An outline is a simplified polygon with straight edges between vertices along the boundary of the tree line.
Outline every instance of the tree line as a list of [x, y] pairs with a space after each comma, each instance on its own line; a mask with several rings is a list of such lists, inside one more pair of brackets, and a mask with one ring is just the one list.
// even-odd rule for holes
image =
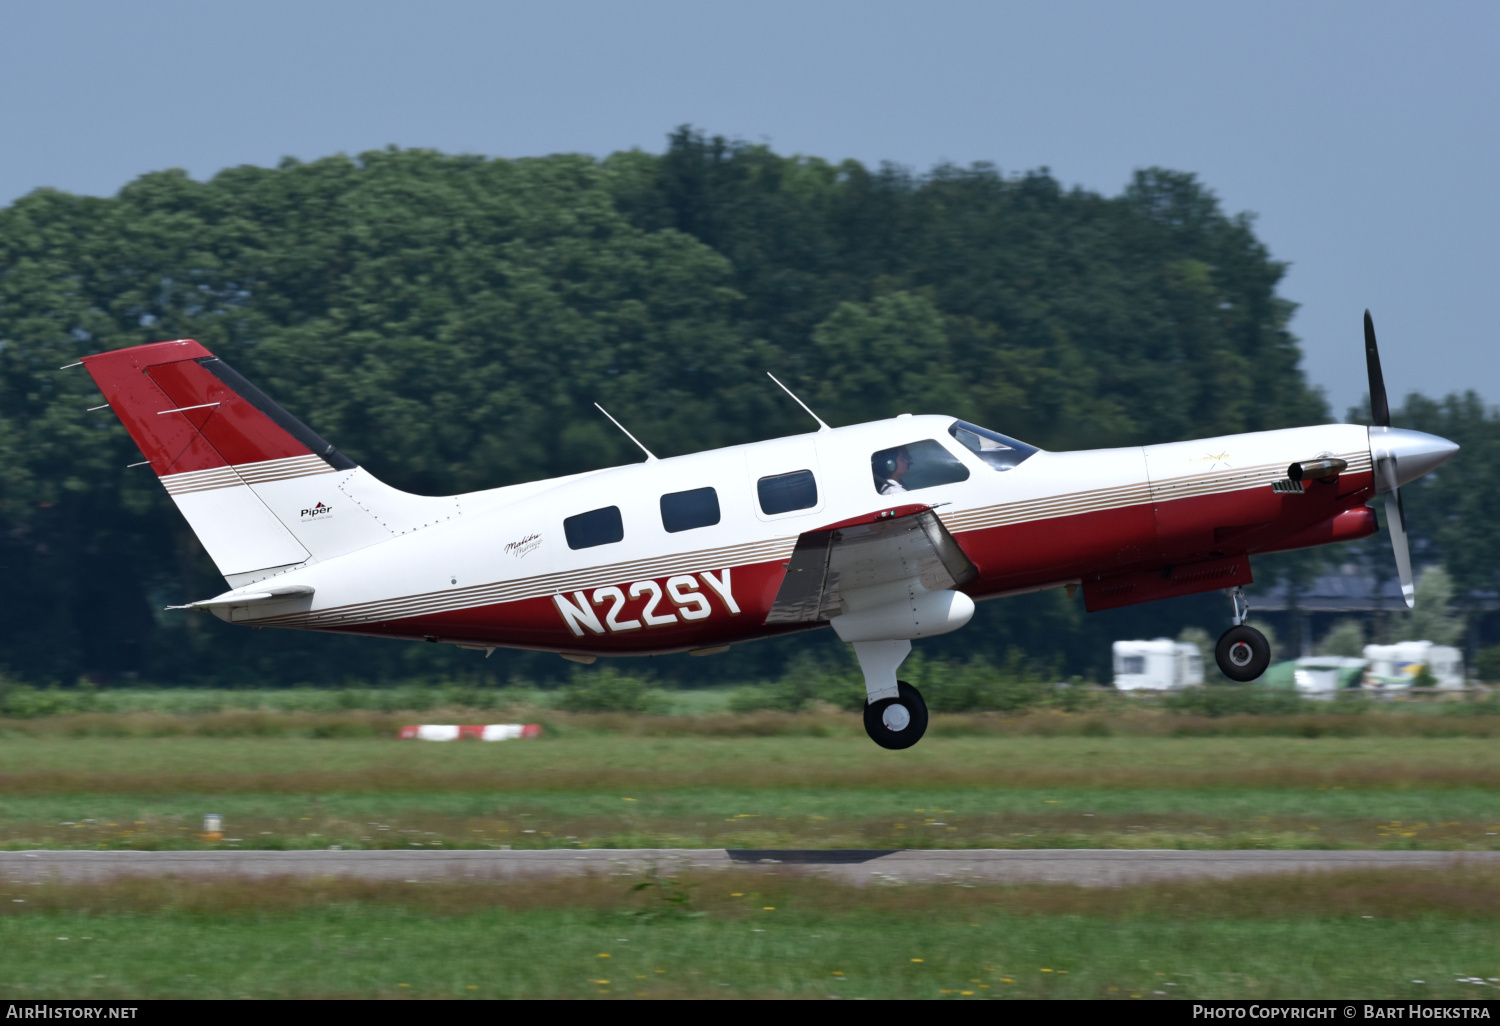
[[[201, 183], [176, 170], [143, 175], [107, 199], [40, 189], [0, 210], [0, 575], [0, 669], [28, 681], [137, 678], [162, 683], [320, 683], [464, 674], [486, 679], [563, 674], [554, 657], [497, 654], [490, 662], [432, 646], [235, 629], [201, 614], [162, 613], [163, 605], [217, 593], [223, 583], [150, 473], [121, 429], [81, 371], [56, 369], [90, 352], [178, 337], [195, 337], [384, 481], [430, 495], [490, 487], [633, 461], [634, 448], [591, 409], [599, 400], [662, 456], [807, 430], [806, 417], [764, 378], [771, 369], [834, 425], [912, 412], [943, 412], [993, 426], [1049, 449], [1130, 444], [1319, 422], [1329, 410], [1301, 373], [1290, 302], [1275, 291], [1285, 267], [1270, 256], [1247, 215], [1231, 216], [1191, 173], [1140, 170], [1118, 197], [1062, 187], [1045, 169], [1010, 175], [988, 164], [912, 170], [787, 155], [682, 128], [663, 151], [500, 159], [395, 149], [262, 168], [232, 167]], [[978, 622], [940, 645], [949, 656], [1056, 653], [1059, 673], [1102, 673], [1108, 638], [1163, 617], [1160, 607], [1084, 619], [1077, 603], [1052, 595], [987, 604]], [[1419, 532], [1426, 495], [1441, 514], [1423, 540], [1438, 556], [1463, 545], [1466, 582], [1493, 578], [1500, 544], [1484, 535], [1478, 493], [1448, 495], [1443, 474], [1410, 502]], [[837, 647], [807, 640], [750, 645], [729, 670], [702, 660], [656, 660], [663, 675], [775, 673], [799, 645]], [[1476, 432], [1496, 445], [1495, 419], [1473, 397], [1408, 403], [1413, 422]], [[1164, 614], [1173, 629], [1194, 611], [1181, 603]]]

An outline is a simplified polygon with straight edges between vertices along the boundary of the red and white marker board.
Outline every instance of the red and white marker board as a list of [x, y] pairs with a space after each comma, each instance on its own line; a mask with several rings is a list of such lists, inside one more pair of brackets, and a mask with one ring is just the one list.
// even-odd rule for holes
[[399, 738], [434, 741], [450, 741], [468, 739], [487, 741], [499, 741], [517, 739], [532, 739], [540, 736], [542, 729], [541, 724], [438, 725], [425, 724], [401, 727]]

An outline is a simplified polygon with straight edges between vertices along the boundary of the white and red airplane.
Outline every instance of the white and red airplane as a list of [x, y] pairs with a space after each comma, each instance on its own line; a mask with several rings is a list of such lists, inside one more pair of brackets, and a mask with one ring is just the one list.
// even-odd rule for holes
[[926, 731], [927, 709], [918, 691], [896, 677], [913, 640], [954, 631], [970, 620], [976, 600], [1060, 587], [1082, 590], [1089, 611], [1221, 589], [1232, 597], [1233, 625], [1217, 642], [1217, 664], [1232, 680], [1254, 680], [1270, 661], [1266, 638], [1244, 623], [1251, 555], [1363, 538], [1378, 530], [1369, 499], [1382, 492], [1408, 606], [1414, 594], [1399, 487], [1441, 465], [1458, 447], [1434, 435], [1392, 428], [1369, 313], [1364, 327], [1374, 426], [1336, 424], [1239, 434], [1170, 444], [1053, 453], [953, 417], [908, 415], [753, 443], [642, 463], [455, 496], [421, 497], [389, 487], [359, 467], [195, 341], [169, 341], [102, 353], [81, 360], [222, 573], [231, 590], [179, 608], [208, 609], [226, 622], [429, 641], [489, 652], [500, 647], [549, 651], [586, 664], [603, 655], [712, 654], [738, 643], [827, 626], [853, 647], [866, 679], [866, 732], [884, 748], [909, 748]]

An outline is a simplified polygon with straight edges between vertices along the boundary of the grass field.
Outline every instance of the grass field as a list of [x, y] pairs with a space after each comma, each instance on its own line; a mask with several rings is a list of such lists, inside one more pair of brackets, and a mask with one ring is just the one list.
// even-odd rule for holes
[[[45, 717], [0, 724], [0, 845], [7, 848], [816, 847], [1440, 848], [1500, 848], [1500, 749], [1494, 717], [1385, 714], [1361, 717], [1119, 717], [1096, 729], [1064, 713], [940, 718], [920, 746], [898, 754], [873, 747], [850, 715], [553, 716], [543, 740], [497, 744], [396, 742], [389, 732], [403, 714], [234, 711]], [[99, 885], [0, 884], [0, 997], [339, 996], [488, 997], [779, 996], [912, 997], [1477, 997], [1500, 980], [1500, 873], [1462, 870], [1272, 878], [1103, 889], [917, 885], [856, 887], [739, 871], [687, 879], [607, 877], [510, 884], [368, 884], [350, 881], [121, 881]], [[202, 835], [204, 813], [223, 816], [223, 838]]]
[[[767, 847], [1500, 848], [1500, 748], [1484, 737], [1188, 737], [1167, 735], [930, 737], [906, 753], [885, 752], [861, 736], [803, 737], [646, 736], [576, 729], [537, 742], [433, 744], [376, 739], [272, 737], [79, 737], [66, 734], [22, 735], [0, 741], [0, 845], [7, 848], [362, 847]], [[200, 825], [206, 812], [224, 817], [225, 838], [205, 840]]]
[[726, 873], [690, 880], [595, 878], [520, 884], [373, 885], [347, 881], [133, 881], [99, 885], [0, 885], [0, 997], [825, 997], [1004, 998], [1489, 997], [1500, 980], [1500, 875], [1478, 871], [1417, 872], [1168, 884], [1097, 890], [1067, 887], [849, 886], [755, 873]]

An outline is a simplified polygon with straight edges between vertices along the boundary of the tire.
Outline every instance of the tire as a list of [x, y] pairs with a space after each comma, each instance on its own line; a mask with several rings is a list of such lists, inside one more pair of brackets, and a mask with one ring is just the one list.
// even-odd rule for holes
[[[878, 745], [889, 750], [900, 750], [912, 747], [923, 737], [928, 725], [928, 712], [925, 702], [917, 689], [903, 681], [898, 681], [898, 697], [865, 704], [864, 723], [867, 734]], [[903, 711], [907, 721], [904, 725], [900, 722]]]
[[1244, 625], [1231, 628], [1222, 635], [1216, 645], [1215, 656], [1218, 667], [1225, 676], [1236, 682], [1247, 682], [1259, 678], [1269, 666], [1271, 654], [1268, 641], [1260, 631]]

